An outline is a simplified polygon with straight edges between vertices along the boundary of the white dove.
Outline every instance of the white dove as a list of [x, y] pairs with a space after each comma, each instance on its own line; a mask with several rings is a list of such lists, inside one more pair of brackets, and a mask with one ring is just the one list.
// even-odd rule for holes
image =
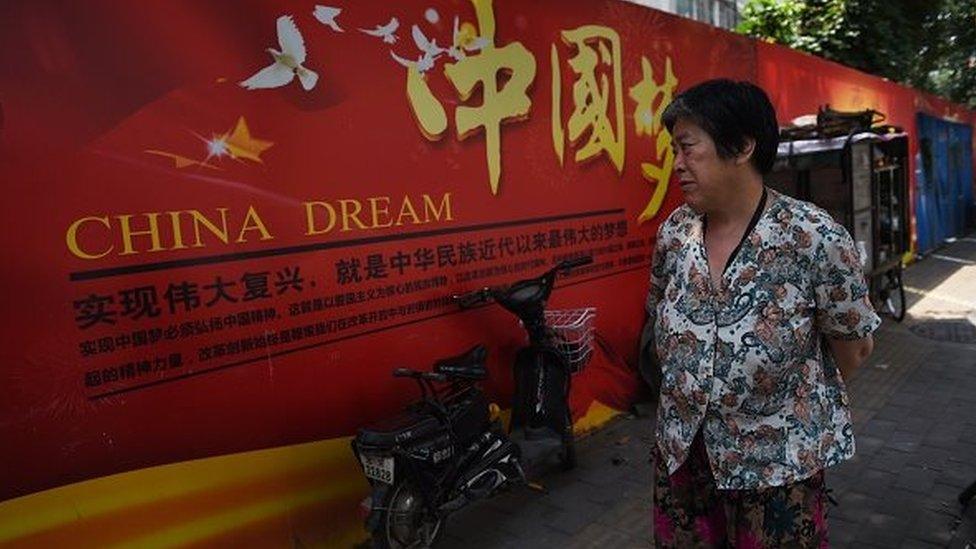
[[390, 53], [393, 59], [403, 66], [408, 68], [415, 67], [419, 73], [423, 74], [434, 67], [436, 59], [439, 57], [440, 53], [433, 55], [426, 52], [421, 54], [416, 61], [411, 61], [396, 55], [392, 50]]
[[364, 33], [372, 36], [381, 37], [385, 43], [394, 44], [397, 40], [397, 36], [394, 34], [399, 26], [398, 18], [394, 17], [385, 25], [376, 27], [370, 30], [360, 28], [359, 30]]
[[468, 51], [478, 51], [483, 49], [488, 46], [488, 39], [480, 36], [473, 39], [470, 44], [463, 47]]
[[313, 15], [318, 21], [338, 32], [344, 32], [335, 19], [340, 14], [342, 10], [341, 8], [329, 7], [328, 6], [316, 5], [314, 10]]
[[417, 25], [412, 25], [412, 36], [415, 43], [422, 52], [428, 55], [435, 57], [447, 51], [447, 49], [439, 47], [436, 42], [436, 39], [430, 40], [426, 37]]
[[459, 19], [455, 15], [453, 26], [452, 46], [445, 50], [450, 57], [456, 61], [466, 58], [465, 51], [474, 52], [485, 48], [488, 44], [487, 38], [481, 37], [476, 37], [467, 44], [462, 44], [462, 39], [459, 27]]
[[274, 57], [274, 63], [258, 72], [239, 84], [249, 90], [281, 87], [291, 82], [297, 74], [301, 84], [305, 90], [313, 89], [318, 79], [318, 74], [302, 66], [306, 58], [306, 50], [303, 38], [291, 16], [282, 16], [277, 19], [277, 32], [280, 51], [270, 48], [265, 49]]
[[455, 15], [453, 26], [452, 45], [447, 50], [447, 54], [456, 61], [459, 61], [465, 57], [463, 50], [460, 44], [459, 18]]

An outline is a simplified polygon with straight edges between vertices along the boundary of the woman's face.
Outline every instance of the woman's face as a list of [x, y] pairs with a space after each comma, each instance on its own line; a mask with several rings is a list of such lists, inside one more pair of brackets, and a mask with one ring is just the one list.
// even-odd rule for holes
[[729, 193], [737, 187], [732, 176], [737, 167], [735, 157], [723, 159], [719, 157], [714, 141], [702, 128], [693, 122], [679, 117], [673, 128], [674, 169], [679, 179], [681, 188], [686, 201], [696, 212], [703, 213], [719, 210], [728, 203]]

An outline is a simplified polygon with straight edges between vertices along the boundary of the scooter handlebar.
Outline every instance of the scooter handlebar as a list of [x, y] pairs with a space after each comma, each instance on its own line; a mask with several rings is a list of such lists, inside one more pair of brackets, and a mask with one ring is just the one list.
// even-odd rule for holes
[[453, 298], [462, 309], [467, 309], [488, 301], [492, 291], [486, 287], [481, 289], [458, 295], [454, 295]]
[[405, 368], [396, 368], [393, 372], [393, 377], [406, 377], [416, 379], [423, 379], [433, 381], [442, 382], [447, 380], [447, 376], [443, 374], [435, 372], [426, 372]]

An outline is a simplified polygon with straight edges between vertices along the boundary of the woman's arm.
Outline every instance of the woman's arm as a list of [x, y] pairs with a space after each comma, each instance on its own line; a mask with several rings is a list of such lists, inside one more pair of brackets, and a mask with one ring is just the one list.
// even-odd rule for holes
[[857, 368], [866, 360], [873, 350], [873, 338], [870, 334], [863, 338], [848, 340], [831, 337], [826, 338], [829, 347], [835, 359], [838, 368], [845, 382], [849, 380], [855, 369]]

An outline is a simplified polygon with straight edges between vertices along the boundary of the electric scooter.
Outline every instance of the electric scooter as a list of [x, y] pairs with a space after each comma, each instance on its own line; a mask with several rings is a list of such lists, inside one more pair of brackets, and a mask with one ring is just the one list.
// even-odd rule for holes
[[537, 278], [522, 280], [506, 288], [486, 288], [454, 297], [463, 309], [494, 301], [518, 317], [529, 335], [529, 344], [517, 352], [514, 368], [515, 387], [510, 428], [507, 433], [501, 421], [499, 406], [488, 401], [478, 382], [487, 378], [485, 346], [478, 345], [460, 355], [436, 361], [430, 372], [397, 367], [392, 375], [415, 380], [422, 396], [398, 416], [360, 430], [351, 445], [373, 490], [362, 506], [368, 512], [365, 524], [377, 548], [429, 547], [441, 536], [448, 515], [473, 501], [486, 498], [512, 486], [526, 485], [526, 466], [531, 471], [557, 454], [564, 468], [574, 467], [576, 461], [571, 416], [568, 402], [571, 374], [563, 340], [546, 322], [545, 307], [557, 274], [593, 262], [590, 256], [563, 261]]

